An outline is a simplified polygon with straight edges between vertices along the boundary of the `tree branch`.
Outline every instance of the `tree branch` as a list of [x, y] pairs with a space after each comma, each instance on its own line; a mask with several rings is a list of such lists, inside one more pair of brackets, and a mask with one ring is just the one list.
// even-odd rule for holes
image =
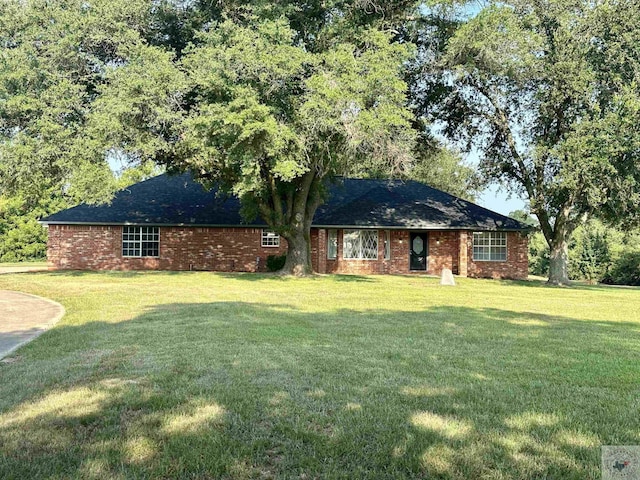
[[524, 160], [518, 151], [514, 137], [509, 124], [507, 114], [500, 106], [498, 102], [486, 87], [469, 75], [466, 81], [488, 100], [494, 109], [494, 115], [484, 115], [496, 127], [503, 137], [510, 154], [518, 167], [519, 171], [519, 175], [515, 174], [516, 180], [520, 181], [525, 188], [530, 198], [535, 198], [535, 193], [529, 171], [526, 167]]

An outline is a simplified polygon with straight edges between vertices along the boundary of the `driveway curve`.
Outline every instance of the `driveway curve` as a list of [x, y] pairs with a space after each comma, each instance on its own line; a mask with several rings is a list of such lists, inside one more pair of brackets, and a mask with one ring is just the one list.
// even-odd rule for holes
[[0, 359], [8, 355], [21, 346], [34, 339], [56, 323], [62, 318], [65, 312], [64, 307], [56, 302], [33, 295], [14, 291], [0, 290]]

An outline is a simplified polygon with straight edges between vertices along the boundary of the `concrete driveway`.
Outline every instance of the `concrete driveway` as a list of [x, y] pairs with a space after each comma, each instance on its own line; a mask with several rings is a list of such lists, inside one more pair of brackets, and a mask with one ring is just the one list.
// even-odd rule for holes
[[0, 359], [8, 355], [19, 347], [32, 340], [49, 328], [63, 317], [65, 310], [60, 304], [47, 299], [24, 293], [4, 290], [0, 290]]

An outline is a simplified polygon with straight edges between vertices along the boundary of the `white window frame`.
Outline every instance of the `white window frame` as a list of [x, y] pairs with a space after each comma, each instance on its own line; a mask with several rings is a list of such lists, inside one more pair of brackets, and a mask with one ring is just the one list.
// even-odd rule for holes
[[385, 230], [384, 233], [384, 260], [390, 260], [391, 258], [391, 237], [390, 230]]
[[507, 237], [507, 232], [473, 232], [473, 261], [480, 262], [506, 262], [508, 259]]
[[[348, 260], [378, 260], [378, 249], [379, 243], [378, 230], [367, 230], [345, 229], [343, 232], [343, 259]], [[367, 240], [375, 240], [375, 257], [365, 256], [365, 254], [368, 250], [364, 246], [364, 242]], [[354, 245], [350, 245], [349, 242], [354, 242]], [[362, 238], [366, 236], [370, 237], [368, 239]], [[356, 255], [351, 256], [353, 251]]]
[[280, 246], [280, 236], [274, 232], [266, 229], [262, 229], [261, 234], [261, 246], [267, 248], [276, 248]]
[[[128, 258], [158, 258], [160, 255], [160, 228], [152, 226], [132, 226], [128, 225], [123, 227], [122, 232], [122, 239], [121, 252], [123, 257]], [[157, 254], [144, 254], [144, 244], [157, 243]], [[129, 253], [133, 251], [135, 253]]]
[[327, 232], [327, 260], [336, 260], [338, 252], [338, 234], [337, 229], [329, 229]]

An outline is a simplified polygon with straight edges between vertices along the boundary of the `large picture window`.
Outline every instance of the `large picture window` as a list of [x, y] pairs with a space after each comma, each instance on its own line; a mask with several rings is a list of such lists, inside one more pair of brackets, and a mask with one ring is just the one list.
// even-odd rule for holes
[[343, 237], [343, 259], [378, 259], [378, 230], [344, 230]]
[[261, 242], [262, 247], [279, 247], [280, 243], [280, 236], [272, 231], [262, 229]]
[[473, 261], [507, 261], [507, 236], [506, 232], [473, 232]]
[[125, 257], [159, 257], [159, 227], [124, 226], [123, 228], [122, 243], [122, 255]]

